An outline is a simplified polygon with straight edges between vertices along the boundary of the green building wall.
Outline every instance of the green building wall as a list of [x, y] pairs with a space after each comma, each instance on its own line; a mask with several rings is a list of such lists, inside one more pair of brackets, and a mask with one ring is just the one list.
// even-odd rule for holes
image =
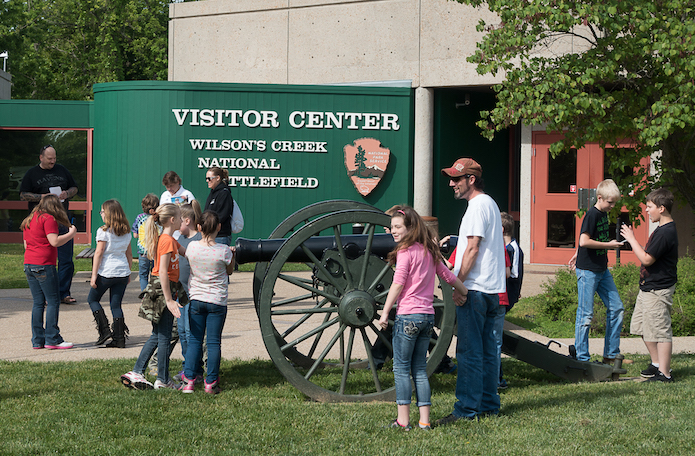
[[[105, 199], [118, 198], [131, 222], [141, 211], [140, 201], [148, 193], [161, 194], [165, 189], [161, 182], [164, 174], [172, 169], [181, 177], [185, 188], [191, 191], [203, 206], [209, 192], [205, 180], [206, 165], [214, 158], [237, 158], [265, 160], [281, 169], [228, 169], [230, 176], [264, 178], [281, 177], [302, 178], [305, 185], [311, 177], [318, 181], [317, 188], [265, 188], [245, 186], [237, 178], [237, 185], [229, 188], [244, 214], [245, 228], [239, 236], [264, 239], [287, 216], [308, 204], [329, 199], [348, 199], [366, 202], [384, 210], [397, 203], [413, 203], [413, 91], [407, 88], [384, 88], [161, 82], [148, 81], [96, 84], [94, 90], [93, 227], [100, 226], [99, 206]], [[390, 149], [391, 157], [384, 177], [372, 193], [365, 197], [358, 193], [347, 174], [343, 147], [365, 137], [378, 139], [384, 147]], [[398, 115], [398, 130], [375, 130], [341, 128], [293, 128], [289, 123], [289, 115], [295, 111], [310, 112], [389, 113]], [[246, 126], [241, 121], [239, 127], [191, 125], [191, 112], [182, 123], [183, 111], [178, 111], [179, 120], [172, 110], [236, 110], [277, 112], [277, 127]], [[324, 143], [325, 152], [277, 152], [272, 150], [272, 141], [299, 141]], [[223, 140], [254, 141], [253, 150], [194, 150], [191, 140], [210, 140], [206, 145], [222, 144]], [[265, 141], [265, 151], [259, 150], [258, 141]], [[254, 116], [248, 118], [253, 125]]]

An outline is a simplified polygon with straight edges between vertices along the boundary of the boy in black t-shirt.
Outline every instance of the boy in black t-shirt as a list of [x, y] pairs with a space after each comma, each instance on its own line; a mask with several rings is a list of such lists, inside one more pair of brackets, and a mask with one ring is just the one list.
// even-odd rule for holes
[[671, 315], [673, 296], [677, 279], [678, 241], [676, 227], [671, 214], [674, 198], [673, 193], [663, 188], [651, 192], [646, 198], [646, 211], [651, 221], [660, 224], [650, 236], [644, 249], [637, 241], [631, 227], [625, 225], [621, 226], [621, 234], [632, 247], [633, 251], [642, 264], [640, 271], [640, 288], [630, 326], [630, 333], [641, 336], [650, 354], [652, 363], [640, 374], [651, 381], [673, 382], [670, 366], [672, 351], [672, 338]]
[[623, 243], [610, 239], [608, 212], [613, 209], [620, 198], [620, 191], [613, 180], [607, 179], [597, 185], [597, 201], [594, 207], [589, 209], [582, 222], [578, 250], [569, 262], [571, 268], [576, 267], [578, 290], [578, 305], [575, 326], [575, 336], [576, 358], [581, 361], [589, 361], [589, 335], [591, 323], [593, 318], [594, 296], [597, 292], [606, 307], [606, 328], [602, 363], [611, 364], [620, 353], [619, 345], [623, 319], [624, 307], [608, 267], [607, 249], [620, 247]]

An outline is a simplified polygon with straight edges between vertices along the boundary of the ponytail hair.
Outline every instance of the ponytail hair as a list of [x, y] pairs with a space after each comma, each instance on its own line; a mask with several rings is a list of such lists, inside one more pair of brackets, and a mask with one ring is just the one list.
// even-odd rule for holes
[[219, 167], [211, 167], [207, 170], [210, 172], [214, 175], [221, 178], [222, 183], [224, 183], [226, 187], [228, 185], [229, 177], [228, 171]]
[[200, 205], [197, 200], [193, 200], [189, 203], [187, 203], [180, 206], [181, 213], [181, 217], [190, 219], [195, 228], [200, 222], [202, 213]]
[[36, 213], [41, 214], [47, 214], [53, 217], [57, 223], [68, 227], [71, 226], [71, 222], [69, 221], [67, 213], [58, 196], [53, 194], [44, 194], [40, 200], [30, 213], [23, 221], [19, 227], [23, 231], [30, 228], [30, 223]]
[[104, 221], [105, 225], [101, 227], [105, 231], [112, 230], [112, 232], [118, 236], [122, 236], [130, 232], [130, 226], [124, 211], [119, 202], [115, 199], [111, 199], [106, 201], [101, 205], [104, 212]]
[[442, 261], [442, 256], [438, 245], [435, 239], [435, 235], [416, 211], [412, 207], [404, 205], [399, 205], [390, 209], [392, 219], [398, 217], [403, 219], [407, 232], [403, 237], [394, 250], [388, 254], [388, 260], [391, 264], [395, 264], [398, 251], [408, 248], [416, 243], [422, 244], [426, 250], [432, 257], [434, 261]]
[[160, 233], [159, 227], [164, 225], [170, 223], [172, 218], [180, 214], [180, 209], [174, 204], [167, 203], [157, 207], [155, 214], [148, 218], [145, 227], [145, 247], [147, 251], [148, 258], [152, 260], [156, 258], [158, 244]]
[[208, 238], [212, 236], [217, 230], [220, 223], [219, 216], [214, 212], [210, 210], [206, 210], [202, 215], [198, 227], [203, 236]]

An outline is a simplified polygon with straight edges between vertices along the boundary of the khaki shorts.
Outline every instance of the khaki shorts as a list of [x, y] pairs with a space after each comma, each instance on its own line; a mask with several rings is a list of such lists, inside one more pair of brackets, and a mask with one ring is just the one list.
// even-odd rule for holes
[[673, 296], [675, 289], [675, 285], [667, 289], [654, 290], [647, 292], [640, 290], [636, 302], [630, 325], [630, 333], [637, 335], [641, 335], [646, 342], [672, 342], [671, 310], [672, 311]]

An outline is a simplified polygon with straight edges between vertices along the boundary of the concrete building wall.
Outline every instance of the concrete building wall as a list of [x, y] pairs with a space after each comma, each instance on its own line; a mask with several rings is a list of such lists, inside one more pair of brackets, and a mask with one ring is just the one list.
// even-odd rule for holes
[[494, 22], [495, 16], [485, 9], [466, 6], [447, 0], [240, 0], [208, 0], [199, 2], [175, 3], [170, 5], [169, 79], [179, 81], [300, 84], [320, 84], [393, 80], [411, 80], [413, 87], [431, 87], [488, 85], [502, 80], [488, 75], [478, 75], [473, 64], [467, 62], [481, 36], [475, 29], [480, 17]]
[[11, 74], [8, 73], [0, 69], [0, 99], [5, 99], [7, 100], [11, 99]]

